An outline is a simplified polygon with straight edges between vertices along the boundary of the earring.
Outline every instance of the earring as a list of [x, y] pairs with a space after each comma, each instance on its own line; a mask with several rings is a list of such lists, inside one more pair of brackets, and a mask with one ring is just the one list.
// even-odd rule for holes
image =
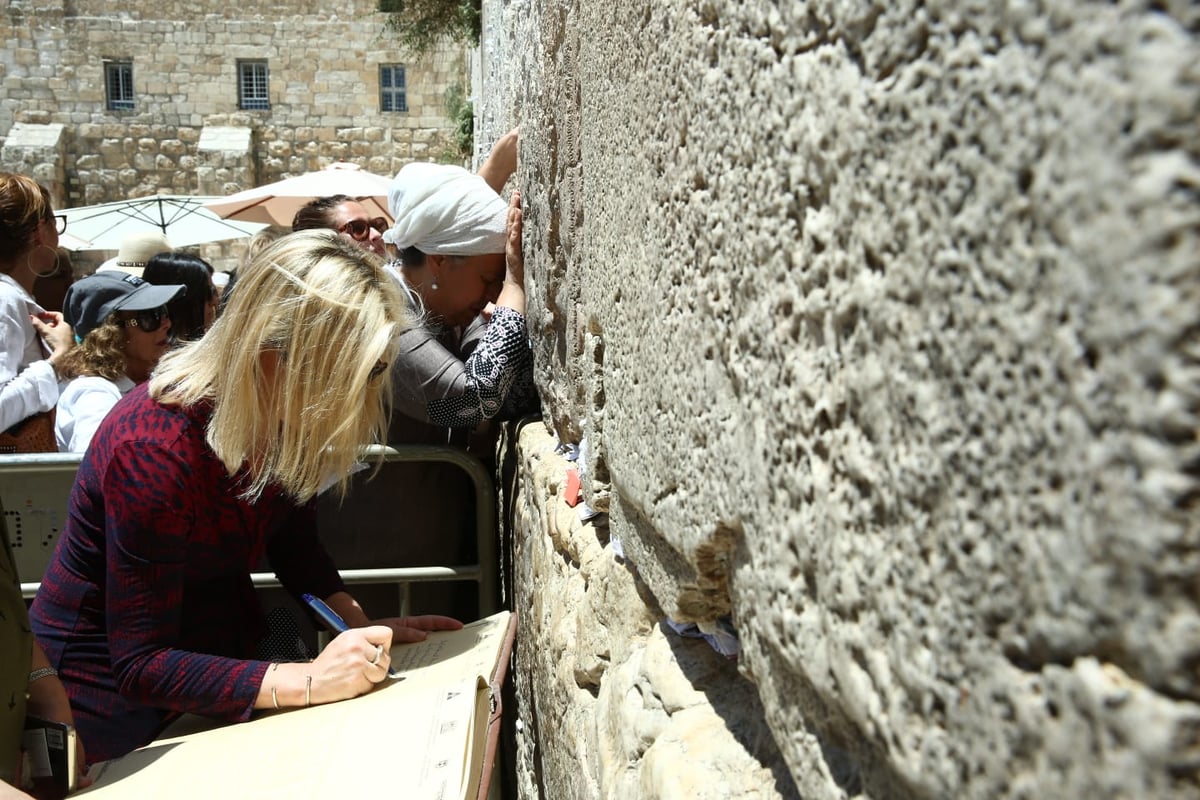
[[436, 292], [439, 288], [439, 286], [435, 278], [435, 280], [431, 283], [431, 289]]
[[[37, 278], [47, 279], [55, 276], [59, 270], [60, 264], [60, 257], [57, 249], [48, 247], [48, 245], [41, 244], [31, 250], [27, 258], [27, 266], [30, 272]], [[48, 272], [44, 273], [40, 273], [35, 270], [32, 264], [32, 254], [39, 248], [46, 248], [51, 250], [54, 255], [54, 264], [52, 269]]]

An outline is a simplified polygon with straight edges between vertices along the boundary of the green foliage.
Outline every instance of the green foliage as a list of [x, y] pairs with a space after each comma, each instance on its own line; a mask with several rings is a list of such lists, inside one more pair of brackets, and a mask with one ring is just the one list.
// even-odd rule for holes
[[481, 0], [379, 0], [379, 11], [391, 14], [386, 23], [386, 32], [396, 37], [400, 47], [417, 57], [434, 49], [441, 40], [446, 39], [478, 45], [481, 34]]
[[444, 104], [448, 115], [453, 123], [453, 140], [458, 152], [458, 156], [464, 159], [469, 159], [473, 155], [474, 121], [473, 105], [466, 97], [463, 87], [459, 84], [454, 84], [447, 88], [444, 98]]

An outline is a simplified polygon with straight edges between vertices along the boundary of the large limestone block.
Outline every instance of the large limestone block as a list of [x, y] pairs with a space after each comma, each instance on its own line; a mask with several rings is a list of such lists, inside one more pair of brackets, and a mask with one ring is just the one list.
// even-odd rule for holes
[[[518, 631], [514, 676], [518, 718], [516, 780], [520, 796], [554, 798], [660, 798], [797, 797], [791, 778], [771, 737], [754, 687], [729, 662], [700, 640], [680, 638], [660, 625], [661, 613], [636, 574], [614, 556], [603, 526], [583, 523], [561, 497], [567, 461], [555, 452], [555, 441], [536, 423], [520, 432], [516, 495], [520, 498], [514, 523], [514, 578]], [[808, 797], [839, 797], [833, 790]]]
[[744, 642], [742, 668], [757, 684], [772, 730], [798, 782], [828, 766], [827, 748], [800, 733], [812, 728], [856, 758], [866, 793], [882, 796], [1180, 796], [1196, 792], [1197, 602], [1200, 253], [1197, 12], [1186, 5], [1058, 4], [666, 2], [542, 0], [504, 12], [507, 35], [520, 41], [500, 93], [521, 111], [531, 327], [547, 418], [565, 438], [589, 437], [589, 496], [612, 511], [612, 530], [665, 614], [688, 620], [731, 614]]

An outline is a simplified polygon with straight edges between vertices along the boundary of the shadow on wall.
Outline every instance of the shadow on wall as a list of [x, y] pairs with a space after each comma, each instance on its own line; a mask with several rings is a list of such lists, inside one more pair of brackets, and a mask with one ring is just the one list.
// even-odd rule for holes
[[[772, 774], [780, 798], [797, 798], [801, 796], [784, 759], [765, 722], [766, 714], [754, 684], [738, 672], [736, 661], [723, 657], [702, 640], [679, 637], [664, 621], [659, 627], [668, 643], [676, 663], [693, 688], [705, 695], [706, 700], [740, 746]], [[860, 794], [857, 769], [843, 751], [821, 744], [828, 764], [839, 786], [850, 798]]]

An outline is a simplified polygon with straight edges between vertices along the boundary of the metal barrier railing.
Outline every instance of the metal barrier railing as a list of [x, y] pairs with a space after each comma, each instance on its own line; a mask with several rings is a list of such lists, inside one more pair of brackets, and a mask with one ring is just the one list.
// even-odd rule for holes
[[[338, 570], [346, 584], [397, 584], [401, 591], [401, 616], [408, 614], [410, 583], [452, 581], [475, 581], [478, 585], [480, 617], [488, 615], [496, 610], [498, 571], [496, 548], [496, 498], [491, 477], [477, 458], [457, 448], [434, 445], [401, 445], [389, 447], [375, 445], [364, 448], [363, 459], [370, 462], [381, 456], [386, 463], [431, 461], [449, 463], [462, 469], [471, 480], [475, 493], [477, 557], [478, 563], [470, 565]], [[43, 573], [66, 518], [68, 495], [83, 454], [42, 454], [0, 455], [0, 494], [6, 517], [16, 517], [16, 525], [10, 522], [9, 529], [19, 575]], [[279, 587], [280, 583], [273, 573], [252, 573], [251, 578], [257, 588]], [[29, 600], [36, 594], [40, 581], [22, 581], [22, 595]]]

